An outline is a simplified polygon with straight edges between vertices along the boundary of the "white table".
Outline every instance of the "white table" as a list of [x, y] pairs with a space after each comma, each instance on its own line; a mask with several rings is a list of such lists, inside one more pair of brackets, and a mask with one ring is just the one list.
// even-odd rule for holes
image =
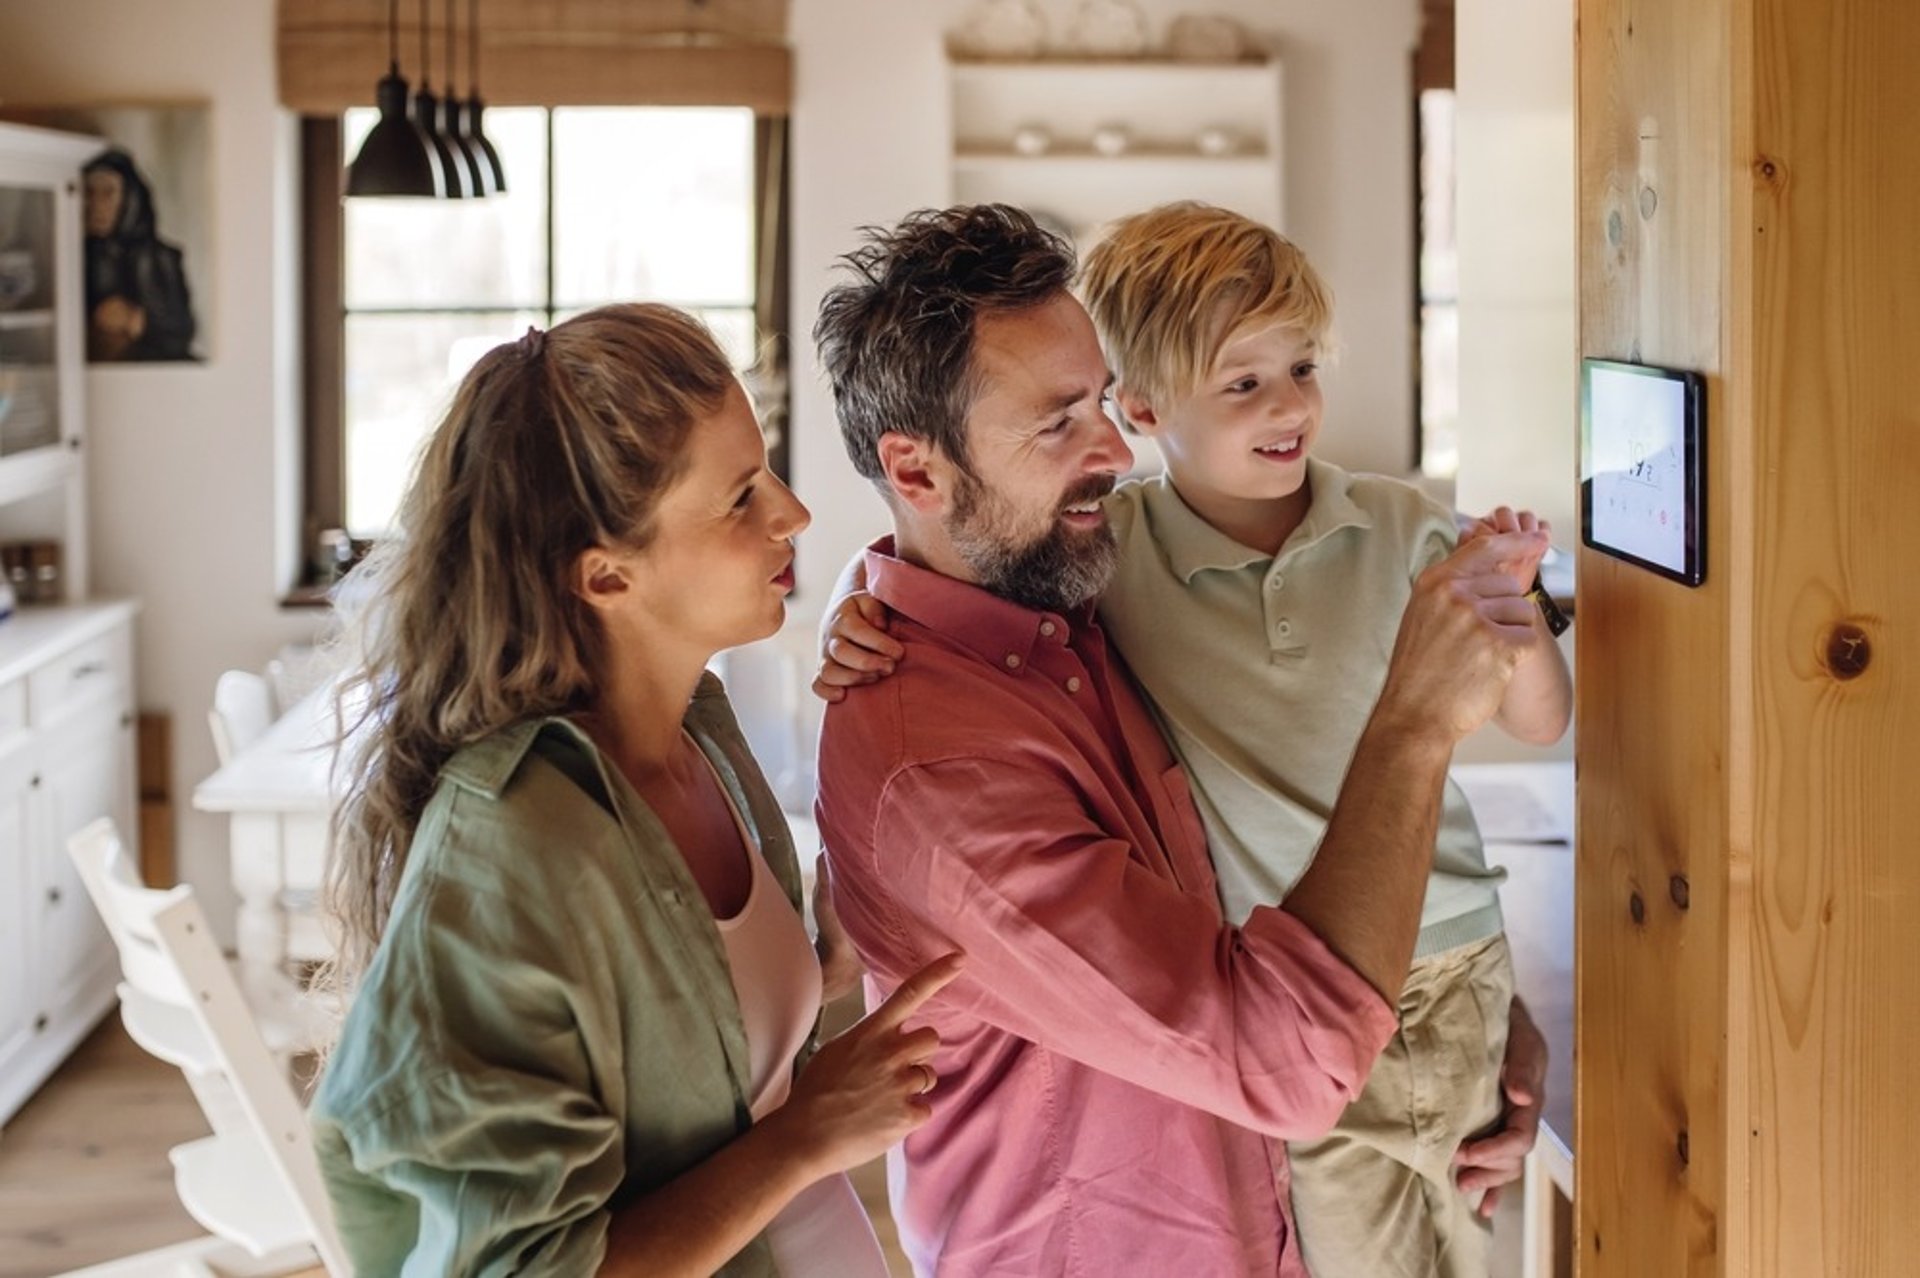
[[240, 901], [236, 924], [236, 942], [242, 974], [250, 985], [268, 984], [288, 960], [316, 962], [331, 956], [331, 946], [312, 904], [323, 882], [334, 793], [330, 783], [337, 750], [333, 684], [326, 684], [290, 708], [259, 738], [195, 788], [192, 801], [197, 810], [226, 814], [230, 822], [230, 875]]

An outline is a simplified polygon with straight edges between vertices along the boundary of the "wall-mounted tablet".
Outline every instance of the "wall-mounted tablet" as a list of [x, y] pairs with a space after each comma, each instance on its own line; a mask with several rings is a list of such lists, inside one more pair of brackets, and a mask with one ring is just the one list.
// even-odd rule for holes
[[1581, 379], [1581, 460], [1582, 540], [1588, 546], [1687, 585], [1698, 586], [1704, 580], [1706, 560], [1704, 379], [1697, 373], [1595, 359], [1583, 359]]

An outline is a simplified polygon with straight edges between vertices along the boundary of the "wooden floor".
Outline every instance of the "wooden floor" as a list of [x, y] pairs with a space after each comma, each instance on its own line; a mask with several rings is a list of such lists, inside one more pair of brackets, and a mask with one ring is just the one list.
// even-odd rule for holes
[[[40, 1278], [199, 1236], [203, 1231], [183, 1212], [174, 1195], [167, 1149], [209, 1132], [180, 1073], [149, 1056], [128, 1039], [116, 1015], [108, 1018], [49, 1083], [0, 1133], [0, 1278]], [[910, 1278], [887, 1207], [883, 1164], [875, 1161], [853, 1175], [897, 1278]], [[1497, 1232], [1501, 1245], [1491, 1278], [1517, 1274], [1518, 1213], [1503, 1208]], [[1518, 1207], [1517, 1186], [1509, 1201]]]

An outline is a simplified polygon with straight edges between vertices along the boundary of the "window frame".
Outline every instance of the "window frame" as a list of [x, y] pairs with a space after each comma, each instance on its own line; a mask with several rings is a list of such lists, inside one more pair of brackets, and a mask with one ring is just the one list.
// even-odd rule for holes
[[[345, 298], [344, 127], [340, 116], [303, 116], [300, 121], [302, 394], [301, 575], [284, 601], [289, 606], [325, 605], [327, 589], [316, 554], [322, 531], [346, 527]], [[789, 364], [790, 131], [786, 117], [755, 114], [753, 143], [753, 318], [759, 359], [755, 367], [769, 369], [783, 388]], [[757, 406], [770, 431], [770, 468], [784, 480], [788, 479], [790, 391], [769, 400], [764, 394]], [[552, 314], [553, 169], [549, 163], [546, 197], [549, 246], [546, 309]], [[552, 108], [547, 108], [549, 146], [552, 138]], [[370, 543], [355, 542], [356, 558]]]

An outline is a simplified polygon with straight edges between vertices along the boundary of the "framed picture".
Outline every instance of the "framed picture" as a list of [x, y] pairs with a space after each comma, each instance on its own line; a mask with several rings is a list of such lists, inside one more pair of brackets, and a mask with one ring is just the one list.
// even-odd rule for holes
[[210, 112], [206, 103], [108, 104], [39, 108], [6, 106], [6, 119], [99, 136], [109, 144], [83, 170], [86, 332], [89, 363], [206, 360], [210, 289], [206, 285], [212, 262]]

